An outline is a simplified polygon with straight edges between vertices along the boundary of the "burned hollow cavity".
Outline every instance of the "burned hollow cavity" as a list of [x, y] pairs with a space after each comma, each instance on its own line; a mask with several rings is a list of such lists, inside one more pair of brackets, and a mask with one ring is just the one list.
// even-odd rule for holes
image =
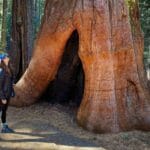
[[81, 102], [83, 96], [84, 88], [84, 74], [81, 61], [78, 54], [79, 44], [79, 36], [77, 31], [74, 31], [67, 42], [62, 59], [62, 60], [55, 78], [49, 85], [47, 89], [44, 93], [43, 95], [44, 99], [45, 99], [51, 103], [70, 104], [74, 104], [75, 106], [79, 106]]

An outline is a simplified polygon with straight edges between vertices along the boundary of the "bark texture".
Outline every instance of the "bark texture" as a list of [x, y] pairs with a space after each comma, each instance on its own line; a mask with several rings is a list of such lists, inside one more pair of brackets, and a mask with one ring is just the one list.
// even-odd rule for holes
[[11, 49], [10, 53], [12, 61], [14, 68], [14, 73], [16, 77], [16, 79], [20, 78], [20, 77], [25, 71], [28, 66], [29, 62], [31, 58], [33, 45], [34, 36], [33, 29], [33, 18], [32, 16], [34, 15], [33, 10], [33, 0], [13, 0], [12, 13], [12, 36], [11, 45]]
[[140, 30], [137, 5], [137, 1], [134, 1], [130, 10], [125, 0], [74, 0], [70, 1], [62, 0], [47, 0], [46, 2], [45, 13], [42, 24], [34, 49], [34, 53], [29, 66], [25, 73], [15, 87], [16, 93], [16, 97], [12, 101], [13, 104], [17, 106], [29, 105], [35, 102], [47, 86], [50, 81], [54, 79], [61, 61], [66, 43], [73, 31], [77, 30], [79, 37], [79, 51], [78, 53], [82, 63], [85, 76], [85, 81], [84, 94], [77, 116], [78, 123], [89, 130], [99, 132], [116, 132], [137, 129], [150, 130], [150, 107], [149, 102], [150, 98], [149, 87], [143, 68], [142, 58], [143, 52], [143, 37]]

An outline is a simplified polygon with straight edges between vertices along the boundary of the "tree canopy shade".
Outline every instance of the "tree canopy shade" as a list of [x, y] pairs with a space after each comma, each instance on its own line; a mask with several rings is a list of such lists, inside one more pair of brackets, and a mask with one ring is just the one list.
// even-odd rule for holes
[[125, 0], [74, 0], [70, 1], [62, 0], [47, 0], [46, 3], [44, 16], [43, 20], [34, 49], [34, 53], [28, 68], [25, 73], [15, 87], [16, 96], [12, 101], [12, 105], [19, 106], [29, 105], [35, 102], [47, 86], [50, 81], [54, 79], [61, 61], [65, 46], [72, 33], [76, 30], [79, 36], [79, 49], [78, 53], [82, 63], [85, 76], [84, 94], [77, 116], [78, 123], [89, 130], [99, 132], [116, 132], [137, 129], [150, 130], [150, 107], [149, 103], [150, 97], [148, 81], [147, 81], [143, 67], [143, 38], [141, 31], [139, 20], [139, 14], [137, 0], [132, 1], [131, 5]]

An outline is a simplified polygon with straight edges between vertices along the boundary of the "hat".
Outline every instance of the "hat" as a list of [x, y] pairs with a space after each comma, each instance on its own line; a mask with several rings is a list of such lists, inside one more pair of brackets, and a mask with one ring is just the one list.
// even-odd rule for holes
[[0, 51], [0, 60], [2, 60], [6, 58], [7, 56], [8, 58], [8, 54], [6, 52], [2, 51]]

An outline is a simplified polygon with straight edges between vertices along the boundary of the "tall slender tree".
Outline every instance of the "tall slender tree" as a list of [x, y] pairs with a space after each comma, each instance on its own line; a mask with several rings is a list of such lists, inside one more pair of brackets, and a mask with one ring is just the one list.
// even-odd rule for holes
[[19, 78], [25, 71], [28, 66], [32, 53], [33, 43], [34, 39], [33, 24], [33, 1], [31, 0], [25, 1], [27, 0], [13, 0], [12, 13], [12, 33], [11, 52], [11, 56], [12, 60], [16, 60], [12, 63], [14, 63], [15, 73], [17, 78]]
[[150, 4], [149, 0], [139, 0], [140, 4], [139, 7], [140, 5], [140, 16], [142, 17], [140, 17], [142, 29], [144, 32], [144, 61], [145, 67], [147, 70], [147, 75], [150, 81], [150, 12], [149, 7], [150, 9]]
[[2, 25], [1, 38], [2, 49], [5, 49], [6, 47], [6, 35], [7, 31], [6, 33], [7, 25], [7, 0], [3, 0], [3, 10], [2, 21]]
[[27, 19], [26, 17], [27, 21], [26, 20], [27, 31], [27, 40], [26, 38], [27, 42], [27, 47], [25, 47], [27, 51], [27, 63], [28, 63], [26, 67], [25, 65], [24, 72], [27, 67], [30, 61], [32, 54], [33, 45], [34, 41], [34, 26], [33, 28], [34, 24], [33, 25], [34, 21], [34, 17], [33, 19], [34, 15], [34, 2], [33, 0], [30, 0], [26, 1], [26, 3], [27, 8], [26, 15]]
[[34, 29], [35, 35], [36, 35], [39, 29], [39, 27], [41, 23], [41, 19], [43, 15], [44, 6], [45, 2], [45, 0], [35, 0], [33, 1], [34, 3]]

